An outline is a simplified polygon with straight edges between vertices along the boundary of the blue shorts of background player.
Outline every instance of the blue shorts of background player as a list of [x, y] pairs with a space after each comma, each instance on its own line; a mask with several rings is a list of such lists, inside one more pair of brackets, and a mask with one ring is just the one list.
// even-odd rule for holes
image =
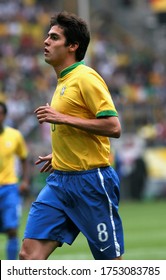
[[[19, 225], [20, 216], [21, 212], [21, 198], [19, 192], [18, 185], [16, 184], [10, 184], [8, 185], [1, 185], [0, 188], [0, 232], [3, 233], [8, 234], [9, 229], [10, 230], [17, 229]], [[8, 237], [6, 251], [7, 259], [11, 259], [12, 260], [17, 258], [18, 251], [19, 247], [19, 241], [17, 236], [14, 236], [9, 238]]]
[[67, 172], [55, 171], [48, 176], [46, 185], [42, 190], [31, 207], [25, 231], [24, 238], [41, 239], [54, 240], [58, 241], [62, 244], [65, 242], [71, 245], [79, 233], [81, 231], [87, 239], [90, 248], [94, 258], [104, 260], [117, 258], [124, 253], [124, 244], [122, 223], [118, 213], [119, 195], [119, 180], [115, 171], [110, 167], [105, 167], [86, 171], [74, 172]]

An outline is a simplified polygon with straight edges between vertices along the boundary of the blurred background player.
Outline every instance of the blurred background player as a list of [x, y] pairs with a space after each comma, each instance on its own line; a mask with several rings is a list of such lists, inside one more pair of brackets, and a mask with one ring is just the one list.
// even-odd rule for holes
[[[6, 234], [8, 238], [7, 242], [6, 251], [7, 259], [13, 260], [18, 258], [17, 257], [19, 246], [18, 231], [20, 212], [21, 202], [21, 198], [20, 194], [25, 194], [28, 190], [28, 176], [27, 159], [28, 153], [25, 141], [22, 135], [19, 131], [14, 128], [6, 126], [4, 124], [7, 113], [7, 108], [6, 103], [0, 102], [0, 232]], [[15, 157], [19, 158], [22, 175], [20, 186], [18, 186], [18, 178], [16, 170], [16, 164]]]

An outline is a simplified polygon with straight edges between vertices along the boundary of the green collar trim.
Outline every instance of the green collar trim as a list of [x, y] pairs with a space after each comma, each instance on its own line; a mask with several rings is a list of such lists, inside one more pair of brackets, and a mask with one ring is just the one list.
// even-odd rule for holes
[[84, 61], [79, 61], [81, 62], [77, 62], [68, 67], [63, 70], [62, 71], [60, 74], [60, 78], [64, 77], [64, 76], [70, 72], [78, 66], [80, 65], [84, 65], [85, 64]]

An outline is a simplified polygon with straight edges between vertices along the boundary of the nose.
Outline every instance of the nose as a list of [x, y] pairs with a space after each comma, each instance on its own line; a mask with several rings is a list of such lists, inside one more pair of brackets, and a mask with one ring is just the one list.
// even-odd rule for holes
[[44, 42], [45, 45], [49, 45], [49, 38], [48, 36]]

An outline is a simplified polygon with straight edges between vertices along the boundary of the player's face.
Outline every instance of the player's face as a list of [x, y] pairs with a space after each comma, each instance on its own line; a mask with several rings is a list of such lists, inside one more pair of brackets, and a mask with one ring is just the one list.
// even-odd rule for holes
[[46, 40], [44, 41], [45, 47], [45, 51], [44, 53], [45, 57], [45, 61], [50, 64], [54, 67], [58, 67], [64, 64], [67, 56], [68, 54], [68, 48], [69, 47], [65, 46], [66, 39], [63, 33], [63, 29], [57, 25], [56, 25], [52, 27], [48, 33], [48, 36]]

